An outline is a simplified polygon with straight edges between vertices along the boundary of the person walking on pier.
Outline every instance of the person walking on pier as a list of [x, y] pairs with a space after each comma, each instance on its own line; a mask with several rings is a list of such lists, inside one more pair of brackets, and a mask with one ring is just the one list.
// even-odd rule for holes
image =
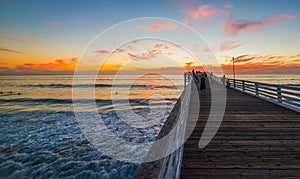
[[205, 76], [206, 75], [202, 74], [200, 80], [200, 91], [203, 91], [203, 95], [205, 95], [206, 84], [205, 83]]
[[222, 80], [222, 85], [225, 87], [226, 78], [224, 74], [221, 80]]
[[198, 78], [194, 70], [195, 69], [192, 70], [193, 80], [194, 82], [198, 89], [198, 82], [199, 84]]

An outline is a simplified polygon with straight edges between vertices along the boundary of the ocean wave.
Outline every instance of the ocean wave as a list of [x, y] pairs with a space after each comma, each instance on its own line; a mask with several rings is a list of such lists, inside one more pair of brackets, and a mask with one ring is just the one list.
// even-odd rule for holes
[[[0, 103], [36, 103], [55, 104], [62, 104], [81, 103], [89, 103], [94, 101], [97, 103], [103, 103], [107, 105], [112, 104], [112, 100], [98, 99], [65, 99], [47, 98], [35, 98], [37, 99], [31, 98], [17, 98], [13, 99], [0, 99]], [[116, 102], [123, 103], [129, 101], [129, 103], [148, 104], [150, 100], [148, 99], [130, 99], [128, 100], [124, 99], [121, 99], [117, 100], [113, 100]], [[174, 98], [166, 98], [163, 100], [170, 101], [175, 101], [178, 99]]]
[[176, 86], [160, 85], [140, 85], [136, 84], [132, 85], [118, 84], [110, 85], [112, 84], [78, 84], [74, 85], [70, 84], [33, 84], [35, 85], [32, 84], [28, 85], [24, 85], [21, 87], [39, 88], [148, 88], [152, 89], [159, 88], [163, 88], [174, 89], [181, 88], [184, 86], [180, 85]]
[[1, 178], [79, 178], [133, 178], [137, 171], [139, 165], [119, 161], [112, 159], [106, 156], [100, 151], [93, 147], [85, 137], [81, 131], [77, 123], [73, 113], [56, 113], [34, 112], [24, 112], [13, 115], [1, 115], [0, 128], [0, 134], [1, 146], [0, 150], [1, 158], [0, 170]]

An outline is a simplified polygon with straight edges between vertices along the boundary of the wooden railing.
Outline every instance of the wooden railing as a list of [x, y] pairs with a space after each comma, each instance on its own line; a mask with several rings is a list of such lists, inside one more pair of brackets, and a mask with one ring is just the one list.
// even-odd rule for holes
[[192, 86], [191, 79], [191, 74], [187, 72], [184, 76], [186, 81], [185, 86], [185, 88], [181, 96], [180, 114], [179, 115], [174, 133], [171, 137], [167, 146], [167, 151], [171, 151], [175, 148], [178, 148], [177, 150], [171, 153], [171, 154], [164, 158], [162, 166], [159, 175], [158, 179], [169, 179], [174, 178], [179, 179], [180, 175], [182, 159], [184, 145], [182, 145], [184, 142], [186, 123], [188, 116], [189, 105], [191, 96], [191, 84]]
[[276, 104], [287, 108], [295, 111], [300, 112], [300, 88], [291, 86], [283, 85], [279, 85], [263, 83], [251, 81], [234, 79], [228, 79], [230, 84], [230, 87], [254, 96], [258, 97]]

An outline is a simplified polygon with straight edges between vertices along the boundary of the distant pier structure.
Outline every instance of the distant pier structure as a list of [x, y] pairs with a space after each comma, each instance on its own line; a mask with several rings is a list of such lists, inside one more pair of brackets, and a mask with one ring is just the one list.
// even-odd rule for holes
[[[195, 84], [191, 82], [191, 74], [187, 72], [184, 75], [184, 83], [185, 89], [175, 105], [159, 136], [166, 135], [167, 131], [170, 131], [175, 122], [179, 122], [183, 125], [176, 134], [176, 136], [170, 137], [170, 142], [166, 144], [166, 148], [170, 148], [184, 138], [177, 135], [185, 136], [187, 131], [190, 127], [189, 122], [193, 120], [196, 124], [192, 132], [183, 145], [174, 152], [161, 160], [150, 163], [142, 164], [139, 172], [136, 178], [237, 178], [298, 178], [300, 175], [300, 88], [291, 86], [270, 84], [234, 79], [227, 79], [230, 85], [227, 89], [222, 84], [222, 79], [216, 76], [208, 75], [212, 83], [207, 83], [206, 95], [201, 96]], [[203, 148], [199, 148], [199, 141], [201, 136], [210, 134], [203, 134], [205, 128], [209, 117], [212, 101], [211, 92], [211, 88], [216, 88], [222, 90], [226, 90], [226, 104], [224, 116], [216, 134], [209, 144]], [[186, 115], [179, 115], [179, 109], [183, 104], [184, 110], [180, 110]], [[195, 101], [200, 101], [200, 105]]]

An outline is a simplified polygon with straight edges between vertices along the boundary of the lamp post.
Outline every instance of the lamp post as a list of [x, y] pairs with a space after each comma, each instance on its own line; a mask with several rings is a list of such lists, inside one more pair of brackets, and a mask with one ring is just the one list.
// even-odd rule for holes
[[234, 82], [234, 89], [236, 87], [235, 76], [235, 69], [234, 60], [234, 56], [232, 59], [233, 66], [233, 70]]

